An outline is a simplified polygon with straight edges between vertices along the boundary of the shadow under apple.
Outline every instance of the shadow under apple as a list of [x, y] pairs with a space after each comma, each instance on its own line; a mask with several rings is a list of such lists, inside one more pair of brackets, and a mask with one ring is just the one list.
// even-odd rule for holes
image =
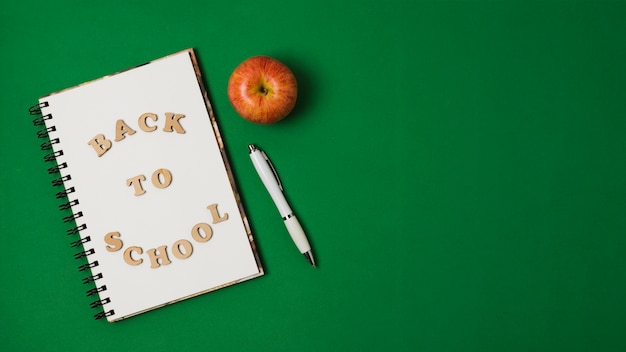
[[298, 95], [296, 103], [290, 114], [283, 120], [280, 122], [289, 122], [306, 115], [304, 112], [314, 104], [317, 88], [315, 82], [312, 78], [311, 71], [309, 68], [308, 63], [301, 59], [292, 55], [283, 55], [277, 54], [272, 57], [274, 57], [290, 68], [294, 75], [298, 84]]

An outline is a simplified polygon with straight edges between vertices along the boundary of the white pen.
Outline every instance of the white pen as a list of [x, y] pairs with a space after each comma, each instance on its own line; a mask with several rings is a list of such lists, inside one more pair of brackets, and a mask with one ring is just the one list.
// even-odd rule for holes
[[298, 220], [294, 214], [284, 196], [282, 184], [271, 162], [265, 153], [254, 145], [250, 143], [249, 147], [250, 153], [250, 157], [254, 166], [264, 185], [268, 191], [278, 210], [284, 221], [286, 227], [293, 241], [299, 250], [306, 258], [313, 267], [316, 267], [309, 242]]

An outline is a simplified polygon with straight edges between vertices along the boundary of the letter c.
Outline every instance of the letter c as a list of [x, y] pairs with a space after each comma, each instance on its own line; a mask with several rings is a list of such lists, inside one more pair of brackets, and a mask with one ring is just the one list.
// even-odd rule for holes
[[143, 249], [140, 247], [134, 246], [132, 246], [127, 248], [124, 252], [123, 257], [125, 262], [131, 266], [135, 266], [141, 264], [144, 260], [140, 258], [135, 260], [132, 256], [132, 252], [135, 252], [140, 255], [143, 253]]

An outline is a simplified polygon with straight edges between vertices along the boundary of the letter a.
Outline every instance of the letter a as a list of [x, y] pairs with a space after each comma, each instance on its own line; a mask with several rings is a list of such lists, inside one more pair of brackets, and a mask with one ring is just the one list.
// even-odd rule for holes
[[136, 133], [136, 131], [131, 128], [121, 119], [120, 119], [116, 121], [116, 136], [115, 141], [118, 142], [124, 139], [126, 134], [132, 135]]

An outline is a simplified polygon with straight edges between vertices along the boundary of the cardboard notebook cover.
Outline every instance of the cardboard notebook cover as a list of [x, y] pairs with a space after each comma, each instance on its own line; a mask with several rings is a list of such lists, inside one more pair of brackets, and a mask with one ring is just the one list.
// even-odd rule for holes
[[76, 245], [82, 244], [84, 251], [76, 255], [84, 264], [79, 267], [89, 275], [83, 280], [94, 288], [87, 292], [95, 298], [92, 308], [102, 309], [94, 317], [116, 321], [185, 299], [263, 275], [262, 269], [226, 156], [224, 145], [202, 80], [194, 50], [188, 49], [139, 66], [42, 97], [39, 101], [40, 123], [45, 124], [47, 144], [51, 151], [46, 160], [57, 163], [50, 169], [61, 174], [56, 184], [65, 188], [58, 195], [68, 201], [60, 207], [72, 211], [64, 220], [73, 226], [68, 231]]

